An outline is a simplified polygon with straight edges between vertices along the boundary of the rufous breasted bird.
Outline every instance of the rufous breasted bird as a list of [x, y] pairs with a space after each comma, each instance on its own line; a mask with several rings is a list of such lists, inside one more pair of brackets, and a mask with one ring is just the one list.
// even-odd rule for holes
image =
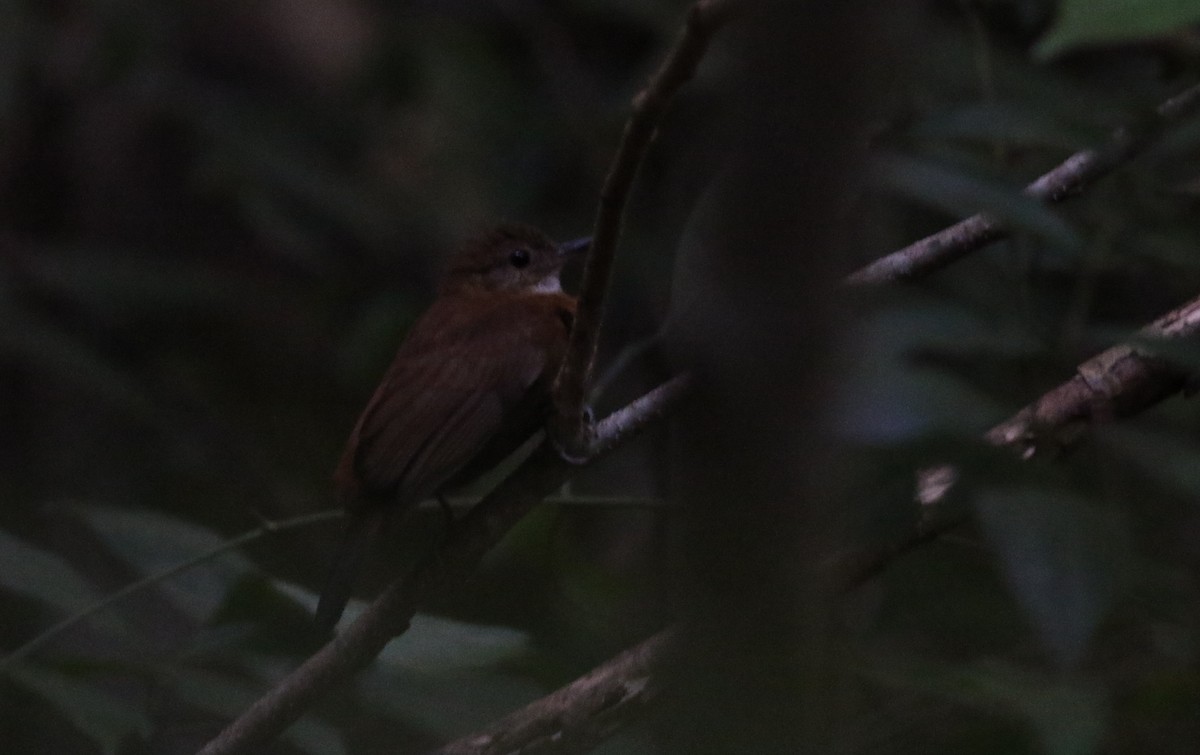
[[453, 259], [434, 302], [414, 324], [351, 433], [334, 476], [336, 494], [350, 516], [346, 534], [319, 602], [315, 620], [319, 629], [330, 632], [342, 614], [368, 550], [387, 522], [424, 500], [477, 478], [515, 451], [543, 426], [551, 410], [550, 390], [566, 351], [576, 300], [561, 291], [560, 272], [570, 255], [588, 248], [589, 238], [557, 245], [535, 227], [505, 224], [467, 244]]

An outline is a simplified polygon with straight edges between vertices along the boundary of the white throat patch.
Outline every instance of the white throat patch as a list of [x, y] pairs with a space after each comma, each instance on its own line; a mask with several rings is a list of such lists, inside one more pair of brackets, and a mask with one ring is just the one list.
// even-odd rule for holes
[[543, 279], [534, 286], [531, 290], [536, 293], [549, 294], [560, 293], [562, 289], [558, 274], [552, 274]]

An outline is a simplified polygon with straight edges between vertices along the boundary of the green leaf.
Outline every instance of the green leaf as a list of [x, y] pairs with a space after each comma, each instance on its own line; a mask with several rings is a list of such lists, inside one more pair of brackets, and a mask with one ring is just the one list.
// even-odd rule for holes
[[1118, 529], [1099, 510], [1072, 496], [1031, 489], [982, 492], [974, 503], [984, 533], [998, 555], [1010, 590], [1031, 619], [1044, 645], [1065, 665], [1075, 665], [1082, 657], [1097, 626], [1114, 599], [1120, 576], [1118, 556], [1125, 550]]
[[466, 669], [493, 666], [519, 658], [529, 651], [529, 638], [526, 633], [506, 627], [471, 624], [423, 614], [414, 616], [409, 629], [402, 641], [390, 643], [379, 656], [379, 661], [385, 665], [428, 673], [442, 673]]
[[67, 676], [25, 666], [7, 672], [13, 682], [35, 694], [47, 702], [75, 728], [87, 736], [107, 755], [115, 755], [129, 738], [135, 735], [143, 739], [148, 738], [152, 723], [141, 708], [117, 696]]
[[1054, 243], [1067, 250], [1076, 250], [1082, 247], [1081, 239], [1068, 223], [1039, 201], [1024, 194], [1019, 187], [1007, 185], [993, 178], [983, 176], [963, 167], [940, 164], [925, 158], [894, 153], [877, 156], [871, 163], [871, 179], [876, 186], [961, 219], [983, 211], [992, 215], [1016, 231], [1021, 231]]
[[1016, 144], [1026, 147], [1046, 147], [1074, 152], [1082, 144], [1088, 143], [1096, 136], [1084, 129], [1069, 125], [1064, 119], [1021, 103], [999, 102], [972, 102], [932, 112], [913, 125], [910, 133], [914, 138], [933, 143], [944, 140], [956, 140], [979, 143], [989, 147], [998, 141], [1008, 144]]
[[525, 633], [509, 628], [471, 624], [420, 614], [414, 617], [409, 632], [386, 647], [379, 657], [375, 675], [363, 683], [378, 690], [369, 696], [386, 702], [386, 707], [441, 737], [458, 736], [480, 727], [544, 693], [543, 689], [498, 668], [528, 654], [529, 638]]
[[[227, 539], [208, 529], [161, 513], [144, 510], [127, 510], [90, 504], [76, 508], [79, 514], [115, 554], [123, 558], [145, 575], [177, 565], [181, 561], [203, 555], [223, 545]], [[240, 553], [232, 552], [183, 572], [162, 583], [162, 592], [183, 611], [201, 621], [207, 621], [220, 605], [229, 586], [255, 568], [251, 561]]]
[[1037, 57], [1047, 58], [1071, 48], [1094, 44], [1132, 41], [1169, 33], [1200, 19], [1200, 0], [1061, 0], [1056, 21], [1035, 47]]
[[[510, 628], [472, 624], [418, 613], [412, 620], [409, 631], [387, 645], [369, 671], [359, 679], [360, 696], [381, 711], [397, 717], [441, 740], [456, 737], [481, 727], [545, 693], [545, 689], [502, 669], [529, 655], [532, 646], [528, 634]], [[289, 583], [275, 582], [276, 589], [314, 611], [318, 597], [310, 591]], [[352, 622], [366, 607], [365, 601], [351, 600], [343, 622]]]
[[976, 347], [1007, 350], [1018, 354], [1030, 354], [1037, 345], [1017, 333], [1002, 332], [981, 319], [944, 307], [916, 305], [904, 308], [888, 309], [860, 322], [853, 347], [853, 357], [842, 380], [836, 404], [837, 429], [843, 437], [859, 443], [877, 444], [909, 441], [946, 431], [970, 437], [992, 424], [1002, 411], [982, 396], [974, 386], [954, 376], [927, 368], [914, 368], [913, 354], [932, 349], [972, 350]]
[[1196, 464], [1199, 449], [1191, 432], [1173, 432], [1142, 427], [1117, 425], [1106, 430], [1099, 440], [1125, 460], [1131, 463], [1151, 480], [1167, 489], [1194, 500], [1200, 492], [1200, 465]]
[[421, 729], [437, 739], [453, 739], [483, 727], [546, 694], [547, 689], [528, 680], [497, 670], [474, 670], [433, 674], [403, 669], [374, 669], [361, 677], [358, 684], [362, 698], [370, 701], [381, 710]]
[[[446, 673], [493, 666], [520, 658], [530, 651], [530, 637], [524, 632], [504, 627], [472, 624], [424, 614], [417, 614], [412, 619], [409, 630], [401, 637], [387, 645], [378, 657], [378, 663], [385, 667], [432, 674]], [[294, 599], [310, 611], [316, 611], [317, 594], [291, 583], [276, 581], [275, 586], [280, 592]], [[364, 601], [350, 600], [343, 623], [352, 622], [367, 607]]]
[[[194, 669], [179, 669], [171, 672], [161, 680], [171, 691], [184, 701], [203, 709], [232, 718], [240, 714], [261, 696], [261, 690], [256, 686], [226, 675]], [[299, 750], [316, 755], [344, 755], [347, 751], [341, 736], [335, 727], [310, 717], [305, 717], [286, 729], [281, 738], [289, 742]]]
[[29, 544], [5, 532], [0, 531], [0, 585], [12, 591], [27, 595], [59, 609], [65, 613], [71, 613], [86, 606], [98, 598], [97, 592], [78, 573], [72, 565], [58, 555]]

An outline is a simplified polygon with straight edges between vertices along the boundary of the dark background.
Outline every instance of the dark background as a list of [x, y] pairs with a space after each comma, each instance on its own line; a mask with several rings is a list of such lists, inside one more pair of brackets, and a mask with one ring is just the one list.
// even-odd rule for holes
[[[466, 590], [436, 602], [366, 675], [337, 689], [278, 745], [278, 752], [409, 752], [464, 734], [566, 682], [689, 610], [727, 589], [747, 622], [783, 632], [780, 653], [821, 651], [822, 678], [799, 672], [800, 695], [823, 697], [821, 752], [1189, 752], [1200, 733], [1197, 406], [1179, 398], [1111, 428], [1056, 465], [1018, 465], [978, 447], [980, 433], [1071, 375], [1078, 363], [1200, 291], [1196, 123], [1185, 124], [1141, 157], [1055, 213], [1015, 198], [1020, 185], [1195, 81], [1200, 48], [1186, 4], [1140, 3], [1135, 25], [1075, 0], [877, 2], [853, 34], [792, 24], [765, 35], [727, 29], [666, 117], [631, 200], [601, 351], [601, 370], [627, 347], [664, 329], [666, 347], [644, 351], [597, 402], [603, 414], [691, 361], [757, 378], [720, 384], [701, 415], [619, 451], [525, 520]], [[0, 646], [9, 651], [123, 584], [207, 552], [242, 531], [332, 507], [331, 470], [354, 420], [456, 244], [503, 218], [536, 223], [561, 240], [585, 234], [631, 99], [674, 39], [686, 2], [490, 0], [486, 2], [0, 0]], [[334, 520], [272, 534], [127, 598], [2, 672], [0, 740], [12, 752], [190, 752], [318, 645], [306, 618], [341, 525]], [[791, 624], [754, 608], [795, 602], [789, 586], [754, 569], [800, 570], [837, 544], [888, 542], [912, 527], [911, 471], [949, 459], [973, 475], [974, 524], [901, 560], [817, 622]], [[867, 297], [837, 289], [838, 275], [982, 208], [1004, 215], [1019, 233], [922, 283]], [[440, 513], [422, 510], [364, 581], [365, 597], [442, 534]], [[680, 746], [669, 725], [649, 721], [626, 730], [606, 752], [651, 752]], [[732, 651], [747, 686], [768, 673]], [[725, 535], [705, 538], [680, 523], [693, 506], [699, 523]], [[796, 564], [740, 559], [741, 554], [798, 554]], [[731, 699], [729, 719], [756, 720]], [[729, 530], [742, 514], [759, 526]]]

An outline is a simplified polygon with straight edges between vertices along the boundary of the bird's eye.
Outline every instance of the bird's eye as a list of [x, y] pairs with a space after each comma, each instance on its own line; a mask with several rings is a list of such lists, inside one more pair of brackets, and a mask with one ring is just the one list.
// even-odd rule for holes
[[519, 269], [526, 267], [530, 263], [531, 259], [530, 252], [524, 248], [519, 248], [512, 251], [510, 254], [509, 260], [512, 266]]

